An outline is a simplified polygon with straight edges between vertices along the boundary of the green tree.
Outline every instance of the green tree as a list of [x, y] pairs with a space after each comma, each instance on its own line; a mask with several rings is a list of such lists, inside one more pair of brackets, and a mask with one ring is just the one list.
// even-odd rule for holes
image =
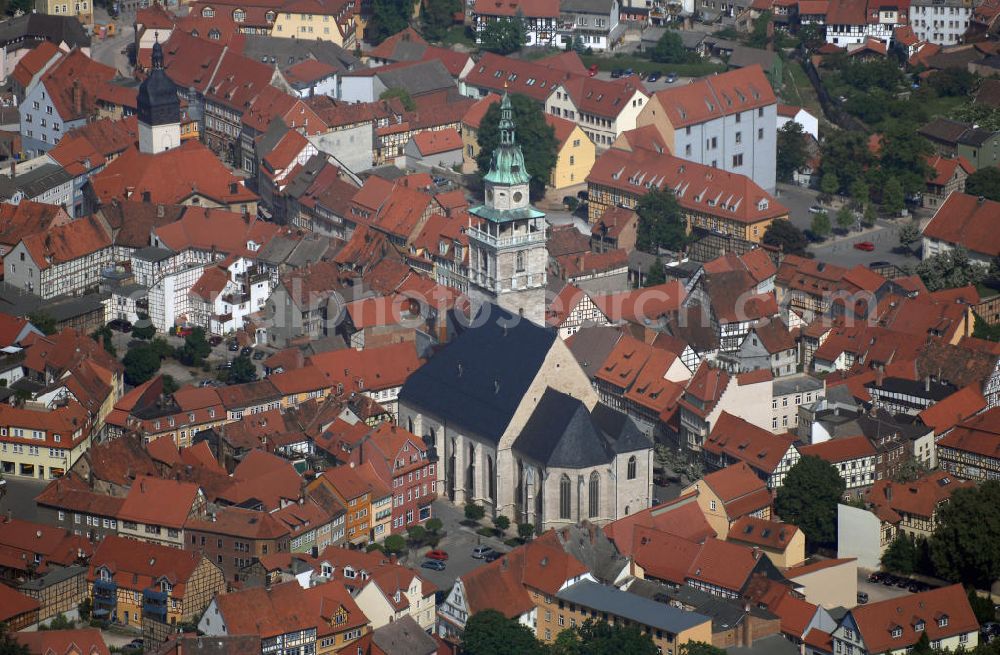
[[385, 552], [392, 554], [399, 554], [406, 550], [406, 541], [401, 535], [393, 534], [385, 538], [383, 545]]
[[475, 503], [466, 503], [464, 507], [464, 513], [466, 520], [470, 521], [477, 522], [483, 519], [485, 515], [485, 510], [482, 506]]
[[509, 529], [511, 522], [509, 518], [505, 515], [499, 514], [493, 518], [493, 522], [494, 526], [500, 535], [502, 537], [507, 529]]
[[778, 491], [775, 501], [775, 510], [782, 520], [796, 525], [803, 531], [811, 546], [836, 542], [837, 506], [845, 490], [845, 483], [835, 467], [824, 460], [814, 456], [804, 456], [790, 469]]
[[882, 199], [882, 207], [885, 212], [892, 216], [896, 216], [902, 211], [905, 206], [904, 192], [900, 181], [895, 177], [891, 177], [886, 182], [883, 188]]
[[965, 193], [975, 196], [980, 196], [993, 201], [1000, 201], [1000, 167], [994, 166], [988, 166], [979, 169], [966, 179]]
[[85, 623], [89, 623], [93, 609], [92, 600], [88, 597], [83, 600], [78, 606], [78, 613], [81, 621]]
[[132, 336], [138, 339], [145, 340], [149, 340], [154, 337], [156, 330], [154, 325], [149, 320], [148, 315], [140, 313], [138, 316], [137, 324], [141, 322], [144, 326], [140, 327], [134, 326], [132, 332]]
[[713, 645], [703, 642], [692, 641], [681, 645], [677, 655], [725, 655], [726, 651]]
[[613, 626], [603, 621], [595, 621], [588, 619], [582, 625], [561, 631], [549, 650], [549, 655], [617, 655], [625, 653], [632, 655], [656, 655], [658, 649], [648, 634], [644, 634], [636, 627]]
[[255, 381], [257, 377], [256, 369], [249, 355], [241, 355], [233, 359], [228, 374], [228, 382], [231, 384], [240, 384]]
[[425, 526], [427, 530], [433, 534], [437, 534], [443, 527], [443, 522], [438, 518], [434, 517], [426, 521]]
[[910, 221], [900, 226], [898, 233], [898, 237], [899, 245], [910, 253], [913, 244], [919, 242], [921, 238], [921, 233], [916, 223], [912, 221]]
[[646, 287], [655, 286], [666, 282], [666, 277], [665, 268], [661, 258], [657, 257], [647, 272], [646, 277], [642, 282], [641, 286]]
[[971, 263], [967, 250], [960, 246], [953, 249], [933, 256], [923, 260], [916, 266], [916, 272], [930, 291], [937, 291], [943, 289], [960, 287], [981, 282], [985, 277], [987, 272], [985, 267]]
[[421, 14], [421, 20], [424, 38], [434, 41], [442, 41], [454, 22], [455, 12], [461, 11], [461, 3], [457, 0], [426, 0], [423, 5], [423, 10]]
[[675, 250], [682, 250], [688, 241], [685, 220], [678, 202], [671, 189], [653, 189], [640, 199], [635, 208], [638, 218], [637, 249], [656, 254], [659, 247]]
[[855, 224], [856, 218], [854, 213], [848, 205], [843, 205], [838, 211], [836, 215], [836, 220], [838, 227], [847, 230]]
[[[517, 141], [520, 146], [524, 156], [526, 170], [531, 177], [531, 199], [537, 199], [543, 197], [557, 158], [557, 147], [554, 130], [546, 121], [540, 104], [523, 95], [515, 94], [510, 97], [513, 117], [516, 127]], [[480, 174], [489, 172], [493, 152], [499, 143], [500, 137], [498, 125], [500, 117], [500, 103], [493, 103], [486, 112], [481, 122], [476, 136], [481, 149], [477, 161]]]
[[385, 100], [398, 99], [406, 111], [416, 111], [416, 104], [409, 92], [405, 89], [401, 87], [396, 87], [394, 88], [390, 88], [380, 94], [380, 100]]
[[931, 647], [929, 639], [926, 632], [923, 632], [911, 651], [908, 651], [913, 655], [935, 655], [936, 650]]
[[6, 623], [0, 622], [0, 655], [30, 655], [30, 651], [28, 647], [19, 643], [16, 639], [15, 635], [9, 629]]
[[762, 240], [764, 244], [779, 247], [785, 254], [803, 255], [808, 244], [808, 241], [803, 232], [788, 220], [775, 220], [770, 225], [764, 235]]
[[967, 588], [967, 595], [969, 602], [978, 622], [982, 624], [996, 621], [996, 612], [994, 604], [990, 598], [982, 596], [977, 593], [975, 588], [971, 586]]
[[142, 384], [152, 378], [160, 368], [161, 360], [159, 356], [153, 348], [147, 344], [141, 344], [129, 350], [123, 359], [123, 364], [125, 368], [125, 382], [134, 386]]
[[877, 214], [871, 202], [865, 204], [862, 216], [862, 223], [867, 227], [873, 227], [876, 223]]
[[166, 374], [162, 374], [161, 376], [163, 384], [163, 393], [168, 395], [172, 394], [178, 390], [179, 386], [173, 376]]
[[747, 41], [748, 45], [753, 48], [763, 49], [767, 46], [770, 40], [769, 33], [769, 27], [772, 19], [772, 15], [770, 11], [764, 11], [754, 20], [752, 31]]
[[205, 330], [200, 327], [195, 327], [185, 339], [184, 344], [177, 349], [176, 358], [182, 363], [189, 366], [199, 366], [202, 362], [211, 352], [211, 346], [206, 339]]
[[866, 206], [870, 200], [870, 189], [867, 183], [862, 179], [855, 179], [850, 185], [849, 193], [856, 207], [860, 209]]
[[930, 172], [926, 159], [932, 152], [930, 143], [918, 133], [918, 126], [908, 122], [894, 122], [882, 135], [878, 171], [887, 184], [893, 179], [897, 180], [903, 193], [915, 193], [921, 191]]
[[376, 45], [391, 36], [405, 29], [412, 14], [414, 3], [408, 0], [372, 0], [372, 16], [366, 30], [366, 39]]
[[91, 336], [95, 341], [100, 340], [106, 352], [115, 357], [117, 356], [117, 352], [113, 342], [113, 335], [111, 329], [106, 324], [94, 332]]
[[536, 640], [531, 630], [514, 619], [509, 619], [496, 610], [485, 610], [472, 615], [467, 622], [462, 637], [462, 651], [468, 655], [507, 655], [513, 653], [521, 655], [544, 655], [546, 648]]
[[654, 47], [650, 50], [650, 57], [654, 62], [676, 64], [685, 63], [691, 60], [688, 52], [685, 48], [679, 34], [676, 30], [667, 29], [659, 39]]
[[806, 136], [803, 132], [800, 124], [794, 121], [789, 121], [777, 132], [777, 175], [779, 180], [787, 182], [792, 181], [794, 173], [804, 167], [807, 161]]
[[831, 171], [832, 172], [825, 172], [821, 178], [820, 187], [821, 192], [827, 196], [831, 196], [837, 193], [840, 188], [840, 182], [837, 174]]
[[38, 626], [40, 630], [69, 630], [75, 628], [75, 622], [68, 619], [64, 614], [60, 612], [47, 624]]
[[519, 15], [508, 20], [500, 19], [488, 23], [481, 33], [481, 40], [480, 45], [483, 50], [502, 55], [506, 55], [519, 51], [527, 42], [527, 35], [523, 20]]
[[956, 489], [948, 501], [937, 510], [937, 526], [929, 541], [931, 557], [938, 575], [946, 579], [975, 585], [980, 588], [987, 588], [1000, 577], [1000, 481], [990, 480], [977, 487]]
[[899, 532], [884, 552], [881, 558], [882, 567], [886, 570], [905, 575], [909, 575], [913, 573], [916, 567], [917, 557], [917, 552], [914, 540], [904, 532]]
[[821, 175], [833, 173], [843, 188], [849, 190], [856, 180], [865, 178], [869, 170], [874, 167], [877, 163], [868, 146], [866, 134], [857, 131], [836, 130], [825, 136], [821, 148]]
[[57, 331], [56, 322], [54, 318], [50, 314], [43, 310], [30, 313], [27, 317], [30, 323], [45, 335], [52, 335]]
[[532, 539], [535, 533], [535, 528], [533, 524], [529, 523], [518, 523], [517, 528], [518, 535], [523, 541], [528, 541]]
[[407, 528], [407, 536], [412, 543], [421, 544], [426, 540], [427, 532], [424, 527], [417, 525]]
[[828, 214], [824, 211], [814, 215], [811, 222], [810, 231], [817, 236], [822, 238], [830, 234], [832, 227]]

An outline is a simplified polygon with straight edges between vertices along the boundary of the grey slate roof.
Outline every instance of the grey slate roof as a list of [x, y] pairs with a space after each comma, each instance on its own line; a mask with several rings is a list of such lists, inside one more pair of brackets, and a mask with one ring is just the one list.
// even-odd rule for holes
[[728, 61], [728, 65], [733, 68], [741, 68], [758, 64], [766, 71], [771, 70], [777, 57], [776, 52], [755, 48], [738, 46], [734, 48]]
[[446, 67], [438, 60], [428, 60], [400, 68], [374, 73], [388, 89], [400, 88], [404, 89], [412, 96], [455, 87], [455, 81], [449, 73]]
[[[711, 618], [714, 632], [720, 632], [736, 627], [746, 619], [747, 615], [741, 602], [717, 596], [695, 588], [686, 586], [676, 587], [652, 580], [636, 579], [628, 587], [628, 593], [652, 600], [663, 605], [671, 604], [677, 607], [686, 608]], [[773, 620], [778, 617], [767, 610], [751, 604], [748, 615], [758, 619]]]
[[584, 325], [572, 338], [568, 346], [578, 363], [591, 380], [611, 352], [621, 336], [621, 331], [616, 327], [606, 326]]
[[556, 593], [556, 597], [567, 602], [579, 604], [592, 609], [613, 614], [644, 625], [660, 629], [675, 635], [710, 620], [708, 616], [676, 608], [623, 591], [587, 580], [583, 580]]
[[31, 313], [42, 309], [58, 323], [83, 316], [103, 310], [104, 302], [108, 296], [104, 294], [90, 294], [82, 296], [70, 296], [62, 295], [46, 299], [4, 282], [0, 282], [0, 312], [16, 316], [26, 316]]
[[485, 321], [476, 321], [409, 377], [400, 391], [399, 402], [497, 444], [533, 379], [541, 367], [557, 336], [554, 330], [537, 326], [526, 320], [519, 320], [495, 305], [484, 305], [478, 317], [487, 312]]
[[309, 234], [304, 237], [295, 245], [294, 249], [287, 259], [286, 264], [292, 268], [302, 268], [308, 265], [321, 261], [331, 248], [331, 239], [318, 234]]
[[63, 41], [71, 48], [76, 47], [85, 48], [91, 46], [91, 39], [82, 25], [75, 17], [68, 17], [37, 13], [30, 13], [0, 22], [0, 45], [4, 46], [23, 40], [32, 39], [47, 40], [57, 45]]
[[822, 381], [807, 374], [799, 374], [795, 375], [775, 378], [773, 382], [773, 396], [786, 395], [792, 393], [818, 390], [823, 388], [823, 383]]
[[276, 65], [282, 72], [295, 64], [308, 59], [315, 59], [334, 66], [341, 72], [363, 68], [360, 61], [350, 52], [328, 41], [270, 37], [266, 36], [245, 35], [244, 55], [264, 63], [265, 56], [269, 65]]
[[651, 448], [650, 442], [626, 415], [601, 404], [596, 405], [592, 412], [578, 399], [550, 388], [545, 392], [513, 445], [513, 449], [526, 457], [549, 467], [576, 469], [588, 468], [611, 462], [616, 454]]
[[600, 14], [606, 16], [610, 15], [613, 4], [613, 0], [561, 0], [560, 7], [561, 12], [574, 13]]
[[71, 181], [74, 177], [57, 164], [44, 164], [17, 176], [13, 180], [8, 176], [0, 175], [0, 198], [8, 199], [12, 197], [20, 190], [29, 198], [34, 198], [51, 189]]
[[165, 248], [150, 246], [138, 250], [133, 253], [133, 257], [135, 257], [145, 261], [156, 262], [166, 260], [174, 254], [171, 250]]
[[432, 655], [437, 652], [437, 643], [409, 614], [375, 630], [372, 634], [372, 642], [387, 655]]

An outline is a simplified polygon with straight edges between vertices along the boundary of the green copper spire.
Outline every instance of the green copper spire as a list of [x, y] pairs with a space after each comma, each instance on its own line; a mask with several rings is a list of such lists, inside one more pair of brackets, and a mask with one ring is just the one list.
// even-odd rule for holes
[[484, 179], [487, 182], [499, 185], [505, 185], [528, 184], [530, 177], [526, 170], [522, 150], [516, 141], [515, 124], [513, 120], [512, 109], [508, 95], [505, 93], [500, 104], [501, 116], [498, 124], [500, 135], [500, 142], [492, 154], [490, 168]]

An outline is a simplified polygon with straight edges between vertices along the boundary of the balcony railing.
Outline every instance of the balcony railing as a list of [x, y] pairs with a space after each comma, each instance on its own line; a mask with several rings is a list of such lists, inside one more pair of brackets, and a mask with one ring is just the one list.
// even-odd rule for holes
[[472, 228], [467, 232], [470, 236], [491, 246], [498, 248], [507, 248], [538, 243], [544, 243], [545, 239], [545, 233], [541, 231], [497, 237], [492, 235], [477, 228]]

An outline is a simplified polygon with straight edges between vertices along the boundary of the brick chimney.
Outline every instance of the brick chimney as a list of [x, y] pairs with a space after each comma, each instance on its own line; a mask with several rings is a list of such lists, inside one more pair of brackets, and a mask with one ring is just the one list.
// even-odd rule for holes
[[72, 89], [72, 100], [75, 116], [80, 116], [83, 112], [83, 91], [81, 87], [80, 80], [77, 78], [73, 80]]

